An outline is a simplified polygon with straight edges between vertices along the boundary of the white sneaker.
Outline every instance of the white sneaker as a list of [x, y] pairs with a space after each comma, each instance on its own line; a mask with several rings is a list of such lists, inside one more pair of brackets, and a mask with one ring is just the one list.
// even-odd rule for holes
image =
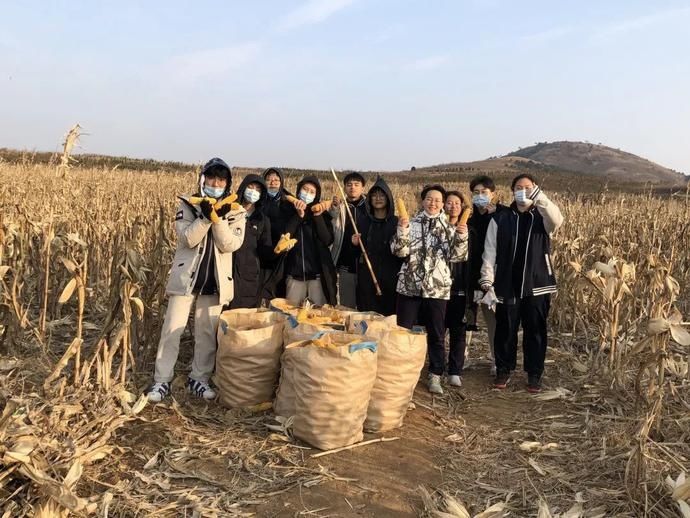
[[429, 392], [433, 394], [439, 394], [439, 395], [443, 394], [443, 390], [441, 386], [441, 376], [439, 375], [431, 374], [429, 377], [428, 388]]
[[448, 381], [449, 385], [456, 387], [461, 387], [462, 385], [462, 381], [460, 376], [458, 375], [451, 375], [448, 377]]
[[188, 377], [186, 384], [187, 390], [193, 395], [197, 397], [209, 400], [215, 399], [216, 393], [214, 389], [210, 386], [208, 382], [195, 380]]
[[149, 402], [156, 403], [162, 401], [166, 396], [170, 394], [171, 388], [171, 384], [167, 382], [163, 382], [159, 383], [157, 382], [152, 384], [146, 392], [147, 396]]

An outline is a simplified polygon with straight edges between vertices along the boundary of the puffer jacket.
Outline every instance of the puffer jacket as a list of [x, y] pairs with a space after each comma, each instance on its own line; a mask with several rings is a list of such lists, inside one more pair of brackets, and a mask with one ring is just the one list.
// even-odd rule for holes
[[468, 236], [458, 234], [454, 227], [449, 224], [443, 213], [435, 217], [428, 216], [423, 210], [411, 219], [408, 227], [399, 227], [391, 243], [391, 250], [396, 256], [406, 259], [398, 275], [397, 292], [406, 296], [449, 300], [452, 282], [450, 264], [468, 260]]
[[177, 245], [166, 289], [167, 295], [191, 295], [207, 250], [206, 244], [208, 233], [212, 232], [214, 260], [214, 271], [220, 304], [227, 304], [234, 298], [232, 256], [234, 251], [238, 250], [242, 244], [245, 232], [246, 212], [243, 208], [232, 210], [215, 224], [205, 218], [198, 207], [191, 204], [188, 197], [182, 196], [176, 215], [175, 222]]

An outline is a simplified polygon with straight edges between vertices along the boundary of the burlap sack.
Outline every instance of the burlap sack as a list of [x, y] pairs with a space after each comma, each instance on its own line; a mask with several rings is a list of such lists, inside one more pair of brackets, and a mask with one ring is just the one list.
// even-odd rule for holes
[[226, 407], [245, 407], [271, 401], [280, 371], [280, 358], [282, 350], [282, 336], [285, 317], [279, 313], [265, 310], [247, 309], [237, 309], [224, 312], [220, 317], [218, 333], [218, 345], [214, 381], [218, 388], [220, 401]]
[[402, 425], [425, 361], [427, 347], [426, 334], [414, 332], [380, 320], [370, 323], [365, 335], [378, 341], [377, 375], [369, 403], [364, 429], [369, 432], [381, 432], [397, 428]]
[[371, 391], [376, 378], [376, 342], [361, 336], [338, 333], [324, 334], [322, 340], [328, 347], [314, 345], [313, 341], [300, 342], [288, 345], [284, 354], [290, 366], [295, 398], [295, 418], [293, 424], [293, 432], [296, 437], [319, 449], [330, 449], [349, 445], [361, 441], [363, 437], [362, 425], [365, 419]]

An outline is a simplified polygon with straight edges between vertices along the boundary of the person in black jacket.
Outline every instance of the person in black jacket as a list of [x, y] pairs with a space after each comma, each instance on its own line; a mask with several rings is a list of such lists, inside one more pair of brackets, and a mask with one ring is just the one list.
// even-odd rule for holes
[[[445, 326], [449, 334], [448, 373], [448, 381], [449, 385], [458, 387], [462, 386], [461, 376], [463, 371], [465, 357], [467, 324], [465, 315], [467, 303], [469, 262], [463, 261], [450, 264], [452, 280], [450, 298], [447, 306], [445, 318]], [[458, 191], [449, 191], [446, 195], [444, 209], [449, 223], [453, 226], [457, 226], [461, 214], [466, 202]]]
[[[472, 322], [468, 322], [468, 330], [477, 330], [475, 323], [477, 310], [481, 311], [484, 323], [487, 329], [489, 350], [491, 361], [491, 375], [495, 377], [496, 371], [494, 349], [494, 341], [496, 326], [495, 312], [486, 305], [477, 303], [484, 295], [479, 282], [481, 275], [482, 258], [487, 230], [490, 222], [496, 214], [508, 208], [497, 202], [496, 185], [491, 177], [481, 175], [472, 179], [470, 183], [470, 190], [472, 194], [473, 211], [468, 223], [470, 235], [470, 252], [468, 268], [468, 290], [467, 294], [469, 305], [472, 311], [467, 312], [475, 317]], [[510, 370], [515, 369], [514, 364]]]
[[556, 292], [556, 282], [550, 254], [551, 236], [562, 224], [563, 218], [559, 208], [543, 193], [532, 175], [522, 174], [513, 179], [511, 187], [515, 198], [509, 209], [495, 215], [487, 229], [480, 284], [482, 289], [496, 298], [496, 323], [495, 350], [497, 373], [494, 386], [502, 390], [507, 386], [517, 353], [517, 339], [518, 327], [522, 324], [523, 332], [524, 369], [528, 376], [527, 390], [532, 393], [540, 391], [547, 345], [547, 319], [550, 306], [550, 295]]
[[321, 201], [321, 185], [316, 177], [306, 176], [297, 184], [297, 194], [301, 204], [296, 203], [293, 213], [286, 226], [286, 232], [299, 241], [287, 254], [285, 271], [287, 275], [286, 284], [286, 298], [293, 304], [300, 305], [307, 299], [317, 305], [330, 304], [334, 306], [337, 302], [337, 275], [329, 248], [334, 238], [330, 215], [324, 210], [313, 211], [314, 205]]
[[[383, 178], [379, 177], [366, 196], [367, 211], [360, 211], [360, 219], [356, 222], [361, 235], [352, 235], [352, 242], [357, 250], [357, 308], [361, 311], [374, 311], [387, 316], [396, 314], [396, 295], [397, 275], [403, 261], [391, 252], [390, 243], [397, 230], [398, 219], [394, 214], [394, 201], [390, 188]], [[381, 290], [382, 295], [378, 296], [370, 273], [363, 256], [359, 250], [359, 239], [362, 239]]]
[[[263, 207], [263, 211], [270, 221], [272, 246], [275, 247], [285, 231], [287, 222], [294, 213], [294, 205], [286, 198], [292, 194], [285, 188], [284, 173], [280, 168], [270, 167], [263, 172], [263, 176], [267, 189], [267, 196]], [[284, 269], [284, 256], [274, 256], [263, 264], [263, 273], [264, 283], [262, 298], [269, 300], [275, 297], [284, 298], [286, 292]]]
[[244, 179], [237, 190], [238, 202], [243, 206], [247, 213], [245, 236], [242, 246], [234, 252], [233, 263], [233, 273], [235, 289], [235, 296], [230, 305], [231, 308], [252, 308], [259, 307], [261, 300], [263, 280], [262, 266], [273, 261], [274, 256], [271, 235], [271, 224], [269, 219], [262, 210], [267, 197], [266, 185], [261, 177], [255, 174], [249, 174]]

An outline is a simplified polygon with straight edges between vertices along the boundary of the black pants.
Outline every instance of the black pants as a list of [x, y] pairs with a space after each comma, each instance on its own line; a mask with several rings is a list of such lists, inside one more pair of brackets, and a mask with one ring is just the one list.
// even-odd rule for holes
[[465, 357], [467, 324], [465, 319], [466, 301], [465, 296], [452, 295], [448, 303], [445, 318], [445, 325], [449, 333], [448, 375], [461, 375], [463, 370]]
[[426, 329], [429, 361], [429, 373], [442, 375], [444, 371], [445, 341], [445, 317], [447, 300], [416, 297], [409, 297], [398, 293], [397, 304], [397, 324], [409, 329], [423, 321]]
[[539, 376], [543, 374], [547, 345], [547, 321], [550, 305], [550, 295], [544, 295], [519, 299], [515, 304], [498, 304], [496, 310], [496, 324], [495, 347], [496, 368], [499, 373], [505, 373], [515, 369], [517, 356], [517, 340], [518, 328], [522, 324], [523, 334], [523, 342], [524, 370], [531, 376]]

